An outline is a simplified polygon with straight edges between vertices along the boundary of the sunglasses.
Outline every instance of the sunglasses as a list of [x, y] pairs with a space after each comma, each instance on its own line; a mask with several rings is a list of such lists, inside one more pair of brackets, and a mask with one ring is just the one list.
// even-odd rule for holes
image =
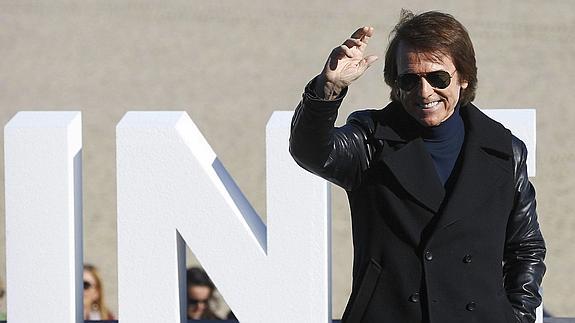
[[402, 74], [397, 77], [396, 83], [398, 87], [402, 90], [406, 91], [410, 91], [414, 89], [420, 82], [422, 77], [434, 88], [441, 89], [445, 89], [450, 85], [452, 76], [456, 70], [451, 74], [446, 71], [440, 70], [427, 73], [408, 73]]
[[201, 303], [207, 305], [209, 301], [209, 299], [204, 300], [188, 299], [188, 305], [195, 306]]

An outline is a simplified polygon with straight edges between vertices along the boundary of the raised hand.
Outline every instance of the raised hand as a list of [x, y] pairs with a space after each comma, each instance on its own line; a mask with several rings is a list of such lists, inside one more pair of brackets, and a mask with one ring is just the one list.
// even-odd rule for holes
[[374, 31], [373, 27], [363, 27], [352, 33], [351, 37], [344, 41], [342, 45], [333, 49], [327, 60], [322, 72], [318, 77], [316, 84], [315, 91], [317, 95], [326, 99], [333, 99], [338, 96], [341, 91], [362, 75], [370, 65], [379, 58], [374, 55], [365, 56], [365, 51], [370, 38]]

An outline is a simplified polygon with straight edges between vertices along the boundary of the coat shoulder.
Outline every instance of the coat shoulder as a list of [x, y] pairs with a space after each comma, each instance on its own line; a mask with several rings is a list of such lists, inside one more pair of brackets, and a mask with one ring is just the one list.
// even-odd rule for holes
[[473, 104], [469, 104], [461, 108], [461, 113], [465, 123], [466, 129], [466, 133], [470, 134], [485, 148], [491, 151], [494, 151], [507, 156], [513, 156], [513, 133], [501, 123], [488, 116]]
[[346, 123], [349, 124], [360, 127], [366, 134], [370, 134], [374, 132], [375, 127], [376, 123], [374, 119], [374, 114], [379, 110], [371, 109], [364, 110], [359, 110], [352, 113], [347, 117]]

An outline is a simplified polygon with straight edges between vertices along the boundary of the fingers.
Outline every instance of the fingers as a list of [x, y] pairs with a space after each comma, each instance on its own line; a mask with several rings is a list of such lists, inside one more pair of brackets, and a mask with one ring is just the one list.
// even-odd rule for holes
[[372, 27], [367, 27], [367, 31], [366, 32], [360, 40], [366, 44], [368, 44], [370, 39], [373, 35], [374, 31], [374, 28]]
[[351, 37], [344, 41], [343, 45], [344, 45], [350, 48], [358, 48], [362, 53], [366, 48], [368, 43], [371, 36], [373, 35], [374, 29], [373, 27], [361, 27], [352, 34]]
[[371, 55], [366, 57], [359, 62], [359, 68], [362, 72], [362, 73], [374, 63], [378, 58], [378, 57], [374, 55]]
[[355, 56], [351, 48], [345, 45], [341, 45], [339, 48], [347, 57], [352, 58]]
[[360, 28], [353, 33], [350, 38], [357, 39], [358, 39], [367, 44], [368, 43], [370, 38], [373, 34], [374, 32], [374, 28], [370, 26], [365, 26]]
[[354, 56], [352, 50], [344, 44], [333, 49], [328, 59], [327, 65], [328, 65], [331, 71], [336, 70], [338, 65], [338, 61], [344, 58], [345, 57], [351, 58]]
[[374, 31], [373, 27], [362, 27], [352, 34], [352, 36], [344, 41], [343, 44], [333, 49], [328, 59], [326, 66], [331, 70], [336, 70], [338, 65], [338, 61], [347, 58], [355, 60], [355, 66], [361, 69], [365, 70], [374, 62], [379, 58], [375, 55], [365, 56], [364, 58], [364, 53], [368, 42]]
[[368, 67], [378, 59], [378, 56], [372, 55], [365, 57], [363, 61], [365, 61], [365, 63], [367, 66]]
[[341, 46], [334, 48], [333, 52], [335, 53], [337, 58], [342, 58], [340, 57], [346, 56], [350, 58], [354, 58], [354, 54], [351, 48], [344, 44], [341, 45]]
[[348, 38], [343, 42], [343, 46], [344, 45], [351, 48], [352, 47], [359, 47], [365, 44], [359, 39], [352, 38]]

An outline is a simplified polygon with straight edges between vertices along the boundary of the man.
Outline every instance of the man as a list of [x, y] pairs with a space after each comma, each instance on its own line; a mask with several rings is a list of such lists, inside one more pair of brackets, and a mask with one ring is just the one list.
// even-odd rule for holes
[[472, 104], [477, 83], [475, 57], [472, 43], [465, 28], [449, 14], [428, 12], [416, 15], [404, 11], [386, 51], [384, 74], [385, 81], [391, 88], [391, 102], [384, 109], [358, 111], [351, 114], [343, 127], [334, 128], [337, 111], [351, 83], [362, 75], [378, 57], [365, 55], [368, 42], [373, 33], [373, 27], [362, 27], [330, 54], [322, 72], [309, 83], [294, 116], [289, 149], [297, 162], [306, 169], [344, 188], [348, 194], [352, 216], [354, 255], [352, 292], [343, 317], [343, 322], [405, 322], [462, 323], [535, 322], [535, 310], [541, 303], [539, 288], [546, 267], [543, 262], [546, 250], [537, 220], [534, 189], [527, 177], [525, 145], [500, 124], [487, 117]]
[[187, 314], [188, 320], [221, 320], [212, 310], [210, 304], [213, 300], [213, 295], [215, 290], [215, 286], [207, 274], [202, 268], [196, 267], [187, 268], [186, 274], [187, 280], [187, 293], [188, 297]]

